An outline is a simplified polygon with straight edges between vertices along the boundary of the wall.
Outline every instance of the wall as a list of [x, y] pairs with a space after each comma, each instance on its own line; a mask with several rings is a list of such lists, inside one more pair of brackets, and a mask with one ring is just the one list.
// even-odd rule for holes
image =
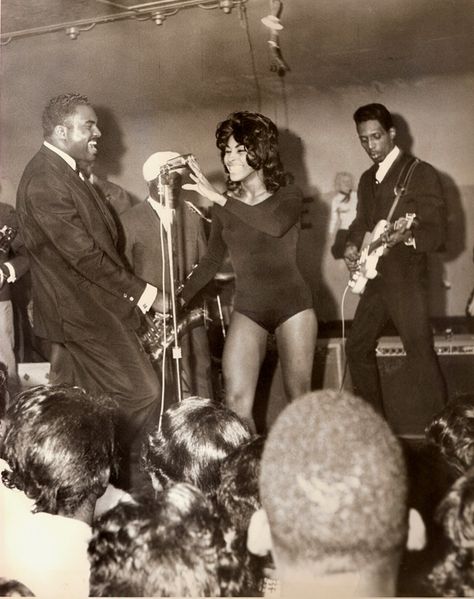
[[[141, 199], [145, 192], [140, 167], [149, 154], [162, 148], [195, 153], [205, 171], [219, 178], [222, 171], [214, 145], [215, 124], [234, 109], [256, 109], [258, 103], [246, 35], [238, 15], [192, 9], [170, 18], [159, 30], [150, 23], [125, 22], [99, 26], [71, 42], [62, 32], [15, 41], [3, 48], [0, 159], [5, 191], [1, 197], [14, 203], [12, 194], [24, 167], [41, 142], [40, 113], [49, 96], [75, 89], [90, 96], [97, 109], [103, 131], [101, 168], [112, 179]], [[301, 253], [303, 267], [313, 286], [320, 317], [326, 321], [340, 318], [340, 300], [346, 281], [346, 268], [329, 254], [326, 228], [329, 208], [328, 193], [332, 189], [335, 172], [349, 170], [357, 178], [370, 162], [357, 142], [351, 116], [356, 106], [373, 101], [384, 102], [399, 118], [402, 142], [410, 143], [414, 153], [433, 164], [442, 174], [450, 207], [450, 239], [446, 252], [433, 258], [432, 277], [433, 315], [461, 316], [473, 281], [472, 247], [474, 243], [472, 231], [474, 190], [474, 123], [472, 112], [474, 74], [468, 65], [464, 71], [458, 66], [448, 75], [449, 69], [426, 69], [426, 73], [390, 66], [390, 74], [376, 78], [360, 62], [357, 73], [336, 56], [331, 72], [331, 47], [316, 78], [320, 57], [311, 58], [302, 38], [301, 45], [291, 45], [286, 37], [287, 61], [294, 67], [283, 82], [269, 73], [265, 34], [258, 25], [269, 3], [258, 0], [248, 10], [250, 30], [256, 45], [256, 68], [260, 80], [261, 110], [276, 121], [282, 130], [282, 153], [287, 167], [294, 172], [308, 199], [302, 234]], [[297, 6], [310, 10], [307, 0], [299, 0], [285, 9], [295, 24]], [[357, 300], [351, 295], [345, 305], [345, 318], [352, 317]], [[417, 58], [404, 56], [404, 66]], [[354, 40], [360, 54], [361, 41]]]

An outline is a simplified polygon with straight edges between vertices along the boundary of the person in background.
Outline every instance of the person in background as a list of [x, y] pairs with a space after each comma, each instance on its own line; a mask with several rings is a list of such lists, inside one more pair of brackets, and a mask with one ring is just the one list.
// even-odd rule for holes
[[18, 222], [14, 208], [8, 204], [0, 201], [0, 361], [8, 367], [8, 383], [9, 395], [13, 396], [20, 389], [16, 366], [15, 347], [14, 312], [12, 301], [12, 287], [16, 281], [22, 277], [29, 269], [29, 261], [26, 248], [18, 231]]
[[[446, 229], [446, 212], [445, 201], [439, 175], [432, 166], [402, 152], [395, 142], [396, 132], [390, 112], [381, 104], [369, 104], [356, 109], [354, 118], [360, 143], [374, 164], [362, 174], [358, 189], [357, 214], [349, 229], [344, 258], [349, 271], [356, 274], [359, 264], [361, 246], [366, 233], [372, 231], [378, 222], [389, 219], [394, 225], [392, 231], [381, 234], [387, 250], [377, 263], [378, 276], [368, 281], [359, 301], [347, 339], [345, 349], [354, 392], [365, 399], [379, 412], [385, 412], [375, 351], [377, 342], [386, 323], [392, 321], [401, 339], [406, 355], [406, 367], [414, 388], [418, 389], [419, 413], [423, 415], [425, 425], [446, 403], [446, 387], [435, 353], [427, 299], [428, 283], [428, 254], [439, 250], [445, 241]], [[409, 227], [407, 217], [415, 214], [413, 226]]]
[[[146, 200], [126, 211], [121, 216], [121, 224], [123, 229], [125, 256], [133, 272], [141, 278], [151, 283], [169, 298], [171, 283], [178, 288], [206, 252], [207, 243], [202, 219], [199, 215], [180, 194], [181, 174], [177, 171], [170, 173], [169, 198], [171, 206], [165, 206], [163, 197], [160, 197], [159, 174], [167, 161], [179, 156], [176, 152], [163, 151], [152, 154], [143, 164], [143, 176], [147, 184], [149, 194]], [[211, 366], [209, 344], [203, 316], [199, 326], [193, 327], [179, 340], [183, 351], [182, 362], [182, 379], [183, 395], [187, 397], [196, 395], [211, 398], [213, 394], [211, 380]], [[175, 271], [174, 281], [169, 280], [169, 261], [166, 251], [169, 234], [171, 235]], [[173, 369], [168, 367], [166, 372], [172, 375]], [[173, 391], [173, 385], [168, 386]]]
[[331, 253], [335, 259], [340, 259], [344, 257], [345, 244], [347, 239], [348, 230], [350, 225], [356, 216], [357, 194], [354, 188], [353, 176], [347, 172], [337, 172], [335, 179], [335, 192], [331, 199], [331, 211], [328, 229], [330, 235], [333, 239], [333, 243], [331, 247]]
[[226, 404], [255, 429], [252, 413], [255, 393], [261, 366], [266, 353], [268, 334], [275, 334], [286, 395], [290, 400], [310, 390], [317, 329], [317, 321], [313, 306], [311, 292], [297, 265], [297, 247], [299, 236], [302, 199], [301, 191], [291, 183], [292, 178], [283, 168], [279, 155], [277, 127], [270, 119], [258, 113], [235, 112], [217, 126], [216, 141], [228, 179], [226, 192], [221, 193], [205, 177], [196, 161], [190, 161], [192, 184], [185, 184], [183, 188], [196, 191], [213, 204], [212, 223], [208, 251], [185, 285], [182, 296], [186, 303], [216, 275], [228, 248], [236, 278], [235, 301], [223, 353], [223, 370]]

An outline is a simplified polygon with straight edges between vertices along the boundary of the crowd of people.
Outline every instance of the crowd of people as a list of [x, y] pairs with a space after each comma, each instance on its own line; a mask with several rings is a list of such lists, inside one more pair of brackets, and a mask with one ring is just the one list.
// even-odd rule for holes
[[[194, 157], [167, 151], [154, 152], [142, 166], [148, 194], [142, 203], [117, 209], [94, 178], [92, 169], [101, 135], [95, 111], [86, 96], [71, 92], [51, 99], [43, 112], [44, 144], [25, 169], [18, 188], [16, 214], [9, 208], [0, 241], [0, 289], [7, 291], [28, 269], [31, 277], [34, 332], [51, 363], [50, 384], [19, 391], [11, 356], [15, 337], [1, 337], [0, 513], [2, 536], [0, 551], [0, 594], [55, 596], [315, 596], [319, 594], [385, 596], [405, 593], [404, 575], [415, 553], [427, 551], [433, 558], [428, 571], [415, 575], [418, 593], [474, 594], [471, 506], [474, 396], [449, 402], [434, 348], [427, 303], [427, 256], [443, 246], [447, 218], [439, 178], [432, 166], [399, 150], [391, 114], [381, 103], [362, 106], [353, 114], [359, 141], [374, 165], [361, 176], [352, 223], [346, 222], [336, 255], [347, 263], [352, 283], [366, 279], [345, 348], [354, 391], [310, 390], [318, 325], [310, 289], [297, 262], [302, 194], [280, 160], [277, 126], [264, 115], [246, 111], [234, 112], [216, 126], [216, 142], [227, 179], [224, 191], [210, 182]], [[375, 352], [377, 341], [388, 319], [395, 325], [407, 354], [407, 375], [421, 386], [427, 448], [434, 448], [439, 471], [429, 473], [441, 485], [439, 511], [424, 510], [405, 450], [386, 420]], [[222, 356], [223, 397], [213, 397], [210, 350], [203, 322], [189, 333], [186, 346], [172, 348], [177, 371], [153, 359], [141, 335], [148, 326], [157, 335], [176, 314], [190, 314], [200, 292], [215, 277], [228, 254], [235, 274], [235, 295]], [[276, 341], [288, 404], [266, 436], [257, 433], [253, 415], [258, 379], [271, 334]], [[383, 222], [376, 275], [365, 269], [364, 236]], [[208, 241], [200, 211], [190, 202], [177, 201], [182, 190], [199, 194], [213, 206]], [[12, 313], [3, 310], [3, 294], [0, 326], [11, 332]], [[429, 553], [436, 529], [444, 551]], [[182, 184], [180, 168], [186, 167], [191, 182]], [[167, 375], [177, 384], [164, 392]], [[353, 185], [348, 180], [342, 206]]]

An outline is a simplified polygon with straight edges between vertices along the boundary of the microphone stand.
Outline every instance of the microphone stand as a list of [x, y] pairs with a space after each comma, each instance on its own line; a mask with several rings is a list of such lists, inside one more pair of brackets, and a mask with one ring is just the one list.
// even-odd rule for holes
[[175, 211], [172, 204], [170, 174], [171, 168], [165, 164], [161, 170], [158, 179], [158, 190], [160, 202], [166, 208], [170, 211], [171, 217], [170, 222], [164, 224], [166, 235], [170, 285], [170, 294], [172, 314], [172, 331], [173, 337], [172, 356], [174, 361], [175, 385], [176, 396], [179, 403], [182, 401], [182, 380], [181, 365], [182, 351], [179, 344], [178, 333], [178, 325], [174, 268], [173, 239], [175, 235]]

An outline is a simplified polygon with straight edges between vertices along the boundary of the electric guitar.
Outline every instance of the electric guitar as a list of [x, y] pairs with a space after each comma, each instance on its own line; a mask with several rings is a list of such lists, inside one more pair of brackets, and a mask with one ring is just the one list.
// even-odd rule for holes
[[361, 295], [364, 291], [368, 280], [376, 277], [378, 273], [377, 268], [377, 264], [379, 259], [385, 252], [387, 248], [387, 238], [392, 233], [402, 228], [406, 230], [411, 228], [416, 217], [415, 213], [407, 213], [406, 216], [399, 219], [393, 223], [389, 223], [383, 219], [378, 222], [371, 233], [368, 234], [369, 242], [364, 241], [363, 246], [357, 267], [351, 274], [348, 284], [353, 293]]

